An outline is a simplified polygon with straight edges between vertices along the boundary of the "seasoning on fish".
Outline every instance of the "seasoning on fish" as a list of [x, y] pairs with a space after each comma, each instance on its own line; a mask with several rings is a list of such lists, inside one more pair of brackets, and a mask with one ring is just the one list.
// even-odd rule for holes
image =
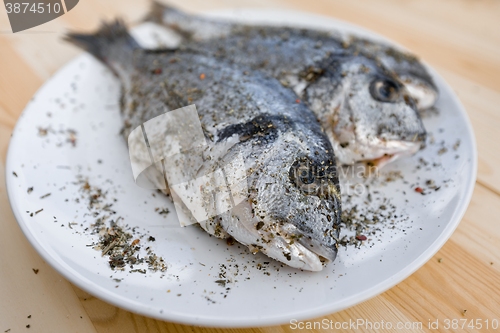
[[360, 44], [353, 50], [343, 41], [326, 32], [295, 28], [263, 26], [251, 26], [207, 19], [189, 15], [168, 7], [157, 4], [150, 18], [183, 33], [186, 39], [179, 48], [217, 57], [261, 71], [279, 80], [283, 86], [293, 89], [301, 101], [305, 102], [317, 116], [334, 148], [337, 160], [341, 164], [351, 164], [367, 161], [380, 167], [403, 156], [412, 155], [422, 148], [426, 137], [426, 133], [415, 104], [404, 84], [392, 72], [388, 70], [376, 59], [359, 52]]
[[[86, 50], [102, 61], [118, 75], [122, 84], [122, 110], [125, 126], [123, 133], [126, 139], [131, 131], [154, 117], [195, 103], [207, 144], [200, 159], [194, 158], [182, 166], [184, 172], [194, 171], [200, 177], [214, 170], [216, 165], [229, 165], [236, 155], [242, 156], [246, 175], [245, 184], [248, 188], [245, 199], [228, 211], [199, 222], [201, 227], [209, 233], [222, 238], [232, 237], [255, 253], [259, 251], [290, 266], [312, 271], [321, 271], [324, 262], [333, 262], [337, 253], [341, 209], [340, 204], [340, 191], [333, 149], [313, 113], [302, 103], [296, 103], [297, 96], [274, 79], [247, 68], [200, 54], [185, 52], [166, 52], [141, 50], [121, 22], [106, 24], [95, 35], [69, 34], [66, 39]], [[155, 142], [167, 151], [173, 149], [168, 141], [155, 138]], [[158, 126], [157, 132], [167, 137], [166, 129]], [[159, 67], [161, 72], [153, 73]], [[176, 195], [172, 186], [171, 194]]]
[[438, 98], [438, 89], [431, 76], [416, 56], [404, 51], [398, 50], [391, 46], [382, 42], [378, 42], [358, 37], [351, 36], [347, 38], [348, 47], [355, 52], [359, 52], [368, 56], [372, 56], [379, 60], [384, 66], [394, 72], [403, 83], [411, 96], [415, 100], [418, 110], [424, 110], [434, 106]]

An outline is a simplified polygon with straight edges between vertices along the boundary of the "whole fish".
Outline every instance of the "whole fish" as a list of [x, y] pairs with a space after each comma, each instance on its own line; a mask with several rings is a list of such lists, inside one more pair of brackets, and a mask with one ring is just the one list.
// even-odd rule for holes
[[367, 161], [380, 167], [403, 156], [412, 155], [422, 148], [426, 137], [426, 132], [412, 98], [402, 82], [377, 60], [360, 52], [354, 52], [342, 41], [334, 38], [328, 33], [314, 30], [278, 27], [267, 27], [249, 26], [211, 20], [188, 15], [174, 9], [158, 5], [151, 18], [184, 33], [186, 37], [180, 48], [232, 61], [262, 72], [279, 80], [283, 86], [293, 89], [299, 98], [307, 104], [316, 115], [332, 144], [339, 164], [353, 164], [358, 162]]
[[[231, 210], [198, 222], [208, 233], [222, 238], [231, 236], [254, 252], [259, 251], [290, 266], [313, 271], [321, 271], [324, 262], [331, 262], [336, 258], [341, 211], [339, 186], [333, 149], [314, 115], [304, 103], [298, 102], [295, 94], [274, 79], [244, 67], [200, 54], [185, 52], [158, 52], [142, 50], [120, 22], [105, 25], [94, 35], [68, 34], [67, 39], [97, 57], [117, 74], [122, 84], [122, 111], [125, 125], [124, 134], [126, 139], [132, 130], [150, 119], [188, 105], [195, 104], [207, 144], [203, 151], [203, 158], [196, 160], [195, 156], [182, 166], [182, 172], [194, 171], [196, 178], [215, 170], [214, 161], [218, 161], [218, 165], [229, 165], [237, 154], [243, 157], [246, 177], [245, 185], [248, 189], [243, 200]], [[168, 151], [173, 150], [168, 140], [160, 139], [168, 137], [167, 124], [155, 126], [158, 135], [149, 145], [161, 145], [161, 149]], [[171, 194], [180, 196], [171, 185]]]
[[[248, 29], [256, 29], [268, 34], [287, 34], [292, 35], [300, 31], [313, 39], [318, 37], [318, 44], [324, 43], [326, 39], [333, 45], [339, 45], [347, 51], [375, 58], [379, 61], [389, 70], [395, 73], [404, 84], [415, 101], [419, 110], [424, 110], [433, 106], [439, 97], [438, 89], [431, 76], [416, 56], [407, 52], [382, 42], [375, 41], [351, 35], [347, 35], [338, 31], [318, 31], [310, 29], [299, 29], [287, 27], [282, 27], [276, 30], [274, 26], [265, 26], [247, 25], [221, 20], [211, 19], [186, 13], [164, 4], [153, 1], [152, 9], [147, 17], [147, 20], [162, 24], [174, 30], [180, 34], [187, 40], [198, 41], [209, 40], [213, 42]], [[301, 52], [309, 53], [312, 49], [305, 49]]]

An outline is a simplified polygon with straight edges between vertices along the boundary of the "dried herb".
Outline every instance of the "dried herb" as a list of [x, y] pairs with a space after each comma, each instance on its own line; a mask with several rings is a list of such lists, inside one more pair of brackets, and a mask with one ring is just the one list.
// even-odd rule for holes
[[98, 241], [90, 245], [96, 250], [101, 251], [101, 256], [107, 256], [110, 268], [116, 270], [124, 270], [128, 264], [131, 268], [130, 273], [136, 273], [146, 274], [146, 269], [140, 268], [134, 268], [134, 265], [145, 265], [147, 269], [154, 272], [159, 271], [164, 273], [167, 269], [167, 265], [163, 258], [155, 254], [151, 248], [142, 249], [140, 242], [141, 238], [146, 237], [150, 241], [156, 241], [153, 236], [137, 234], [134, 229], [120, 224], [122, 217], [113, 218], [111, 217], [117, 213], [112, 209], [114, 200], [108, 199], [107, 193], [100, 188], [90, 184], [88, 180], [80, 176], [76, 184], [80, 184], [80, 191], [85, 195], [82, 197], [87, 199], [89, 212], [91, 216], [95, 217], [95, 221], [86, 229], [90, 234], [99, 236]]

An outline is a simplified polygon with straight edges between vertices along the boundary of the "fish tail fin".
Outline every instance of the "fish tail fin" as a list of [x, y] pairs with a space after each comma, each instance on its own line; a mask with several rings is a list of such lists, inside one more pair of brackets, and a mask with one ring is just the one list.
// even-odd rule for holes
[[63, 39], [90, 53], [103, 62], [107, 63], [109, 58], [112, 56], [112, 49], [120, 50], [113, 55], [125, 55], [132, 54], [134, 49], [140, 48], [139, 44], [136, 41], [129, 33], [127, 28], [121, 19], [116, 21], [107, 23], [104, 21], [98, 31], [93, 34], [85, 34], [69, 32]]

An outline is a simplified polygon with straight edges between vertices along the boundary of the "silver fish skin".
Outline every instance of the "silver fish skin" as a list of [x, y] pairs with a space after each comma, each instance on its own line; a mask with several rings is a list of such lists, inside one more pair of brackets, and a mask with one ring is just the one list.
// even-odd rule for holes
[[[68, 34], [67, 40], [88, 51], [103, 62], [117, 74], [122, 83], [122, 111], [125, 125], [124, 136], [144, 122], [165, 112], [192, 104], [196, 105], [203, 131], [208, 143], [203, 152], [203, 160], [182, 166], [186, 169], [197, 170], [197, 176], [215, 169], [213, 160], [226, 165], [239, 153], [244, 159], [248, 192], [245, 199], [230, 211], [200, 222], [200, 226], [212, 235], [223, 238], [231, 236], [254, 252], [261, 251], [270, 257], [296, 268], [313, 271], [321, 271], [324, 262], [335, 260], [340, 229], [340, 191], [333, 149], [314, 115], [304, 103], [297, 103], [295, 94], [274, 79], [230, 63], [200, 54], [185, 52], [154, 52], [140, 49], [120, 22], [105, 25], [94, 35]], [[162, 149], [169, 150], [169, 142], [162, 141]], [[160, 134], [166, 134], [164, 128], [157, 128]]]
[[351, 164], [368, 161], [380, 167], [401, 157], [414, 154], [423, 147], [427, 135], [412, 98], [402, 82], [378, 61], [358, 51], [354, 52], [342, 41], [324, 32], [306, 29], [248, 26], [219, 21], [214, 21], [189, 15], [168, 7], [159, 6], [153, 12], [159, 16], [150, 18], [184, 33], [187, 39], [179, 48], [230, 60], [262, 72], [276, 78], [285, 86], [293, 89], [300, 99], [307, 103], [318, 118], [333, 146], [339, 164]]
[[[320, 33], [323, 37], [340, 44], [350, 52], [359, 53], [375, 58], [383, 64], [386, 68], [395, 73], [404, 84], [415, 101], [419, 110], [424, 110], [434, 106], [439, 96], [438, 89], [431, 76], [417, 57], [409, 53], [393, 47], [385, 43], [345, 34], [335, 31]], [[227, 37], [244, 29], [258, 29], [271, 31], [275, 27], [265, 26], [244, 25], [228, 21], [211, 19], [186, 13], [173, 7], [153, 1], [152, 8], [146, 19], [166, 26], [176, 31], [188, 40], [198, 41], [223, 38]], [[299, 29], [311, 32], [311, 37], [315, 37], [319, 32], [309, 29]], [[286, 30], [293, 30], [293, 28], [280, 28], [282, 32]]]

